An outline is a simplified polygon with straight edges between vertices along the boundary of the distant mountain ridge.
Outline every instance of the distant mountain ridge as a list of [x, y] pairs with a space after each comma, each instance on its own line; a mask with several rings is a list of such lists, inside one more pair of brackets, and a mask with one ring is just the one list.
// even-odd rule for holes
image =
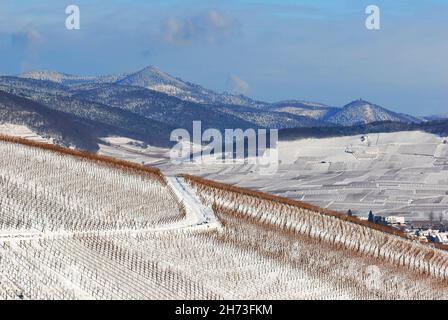
[[[290, 100], [273, 103], [258, 101], [245, 96], [228, 93], [218, 93], [193, 83], [182, 80], [167, 73], [154, 66], [148, 66], [136, 72], [117, 75], [97, 76], [79, 76], [50, 71], [38, 71], [21, 74], [17, 77], [29, 79], [50, 81], [81, 90], [95, 89], [97, 85], [112, 84], [123, 86], [139, 87], [158, 92], [186, 101], [198, 104], [216, 106], [229, 113], [244, 120], [248, 119], [257, 125], [275, 128], [310, 126], [330, 126], [334, 125], [347, 126], [381, 121], [418, 122], [425, 121], [409, 115], [397, 113], [386, 109], [380, 106], [361, 99], [352, 102], [341, 108], [326, 105], [321, 103], [313, 102]], [[259, 112], [258, 116], [251, 112], [244, 108], [251, 108]]]
[[257, 106], [259, 103], [243, 95], [236, 95], [229, 93], [217, 93], [199, 85], [184, 81], [168, 74], [153, 66], [148, 66], [143, 69], [133, 73], [128, 73], [116, 75], [94, 76], [81, 76], [73, 75], [51, 71], [36, 71], [19, 74], [18, 77], [22, 78], [38, 80], [46, 80], [56, 82], [65, 85], [100, 84], [109, 83], [113, 83], [121, 85], [142, 87], [167, 94], [191, 102], [206, 104], [219, 104], [249, 106]]
[[[191, 130], [193, 121], [198, 120], [202, 121], [202, 129], [215, 128], [219, 130], [256, 128], [278, 129], [282, 132], [304, 133], [315, 132], [319, 134], [335, 133], [340, 134], [362, 131], [365, 125], [380, 123], [375, 129], [390, 130], [412, 128], [418, 130], [428, 119], [420, 119], [404, 114], [397, 113], [362, 99], [356, 100], [341, 108], [316, 102], [297, 100], [288, 100], [272, 103], [255, 100], [245, 96], [226, 93], [219, 93], [170, 75], [153, 66], [149, 66], [136, 72], [102, 76], [80, 76], [50, 71], [37, 71], [24, 73], [17, 76], [0, 76], [0, 90], [8, 94], [9, 100], [0, 100], [0, 108], [4, 107], [0, 117], [0, 122], [24, 123], [42, 133], [56, 138], [68, 145], [75, 145], [95, 151], [97, 138], [113, 135], [118, 135], [140, 140], [152, 145], [167, 146], [172, 144], [169, 140], [171, 131], [176, 128]], [[84, 145], [72, 135], [79, 131], [88, 143]], [[439, 124], [434, 130], [444, 132], [444, 124]], [[15, 103], [15, 108], [4, 102], [12, 99]], [[27, 120], [25, 116], [27, 112], [37, 115]], [[50, 115], [50, 119], [45, 119], [46, 115]], [[352, 128], [361, 126], [361, 130]], [[67, 122], [67, 129], [62, 124]]]
[[54, 71], [48, 71], [44, 70], [42, 71], [34, 71], [23, 73], [16, 76], [19, 78], [30, 79], [48, 81], [54, 82], [65, 85], [72, 85], [88, 83], [97, 83], [95, 84], [115, 82], [127, 76], [127, 74], [117, 75], [93, 76], [81, 76], [62, 73]]

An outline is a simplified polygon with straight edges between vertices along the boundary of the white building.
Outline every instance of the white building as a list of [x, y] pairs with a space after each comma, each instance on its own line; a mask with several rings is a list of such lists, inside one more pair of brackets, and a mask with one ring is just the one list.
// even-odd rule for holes
[[389, 217], [385, 217], [385, 221], [390, 224], [401, 224], [401, 225], [405, 224], [405, 219], [404, 217], [394, 216], [387, 216]]

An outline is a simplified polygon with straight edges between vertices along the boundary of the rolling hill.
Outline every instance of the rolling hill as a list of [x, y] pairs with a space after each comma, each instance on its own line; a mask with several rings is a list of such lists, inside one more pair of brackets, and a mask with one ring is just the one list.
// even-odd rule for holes
[[229, 93], [219, 94], [213, 91], [175, 77], [168, 74], [153, 66], [148, 66], [136, 72], [118, 75], [96, 76], [82, 76], [72, 75], [51, 71], [35, 71], [21, 74], [17, 77], [28, 79], [51, 81], [65, 85], [91, 85], [107, 83], [113, 83], [121, 85], [142, 87], [173, 96], [187, 101], [204, 104], [220, 104], [250, 106], [256, 106], [258, 103], [247, 97], [240, 95], [233, 95]]
[[325, 118], [326, 121], [342, 126], [348, 126], [360, 124], [365, 124], [383, 121], [391, 121], [407, 123], [416, 123], [421, 122], [421, 120], [408, 115], [395, 113], [382, 107], [361, 99], [359, 99], [348, 104], [341, 109], [330, 116]]
[[312, 118], [316, 120], [324, 121], [330, 117], [330, 116], [339, 111], [339, 108], [334, 107], [330, 107], [323, 104], [311, 102], [297, 101], [283, 101], [269, 105], [269, 109], [279, 112], [287, 113], [295, 115], [308, 117]]

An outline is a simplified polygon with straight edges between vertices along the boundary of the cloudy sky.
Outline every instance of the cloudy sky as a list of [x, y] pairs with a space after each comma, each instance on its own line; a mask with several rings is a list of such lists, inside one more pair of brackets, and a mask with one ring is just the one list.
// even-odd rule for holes
[[[339, 106], [361, 97], [394, 110], [418, 115], [448, 112], [448, 0], [324, 0], [133, 0], [87, 0], [62, 1], [58, 0], [0, 0], [0, 74], [13, 74], [36, 69], [48, 69], [77, 74], [105, 74], [135, 71], [151, 64], [169, 73], [218, 91], [240, 92], [262, 100], [273, 101], [294, 99], [316, 101]], [[68, 31], [65, 27], [65, 8], [72, 4], [79, 5], [81, 13], [81, 30]], [[381, 31], [370, 31], [365, 28], [366, 7], [373, 4], [381, 8]]]

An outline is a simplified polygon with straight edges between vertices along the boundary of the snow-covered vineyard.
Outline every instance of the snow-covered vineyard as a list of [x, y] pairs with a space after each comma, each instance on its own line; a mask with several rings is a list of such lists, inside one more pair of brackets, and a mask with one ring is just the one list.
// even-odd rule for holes
[[[407, 222], [437, 220], [448, 221], [448, 144], [448, 138], [419, 131], [384, 133], [365, 135], [308, 139], [301, 139], [279, 142], [279, 171], [274, 175], [260, 175], [253, 164], [219, 164], [201, 165], [187, 164], [182, 167], [166, 165], [162, 166], [164, 172], [181, 173], [187, 172], [201, 177], [302, 201], [332, 210], [346, 212], [350, 209], [357, 216], [367, 218], [370, 209], [375, 215], [404, 217]], [[132, 161], [132, 157], [127, 154], [126, 158]], [[120, 156], [117, 150], [113, 155]]]
[[[123, 229], [136, 230], [159, 226], [177, 221], [183, 218], [183, 211], [167, 186], [151, 177], [102, 165], [93, 165], [91, 161], [75, 158], [65, 155], [11, 143], [0, 143], [0, 205], [1, 211], [0, 230], [23, 232], [63, 232], [119, 230]], [[148, 216], [148, 207], [151, 211]]]
[[7, 141], [0, 141], [0, 299], [223, 299], [227, 298], [288, 299], [448, 299], [448, 253], [370, 228], [320, 213], [310, 207], [303, 208], [210, 184], [203, 180], [190, 178], [166, 178], [150, 173], [103, 162]]

